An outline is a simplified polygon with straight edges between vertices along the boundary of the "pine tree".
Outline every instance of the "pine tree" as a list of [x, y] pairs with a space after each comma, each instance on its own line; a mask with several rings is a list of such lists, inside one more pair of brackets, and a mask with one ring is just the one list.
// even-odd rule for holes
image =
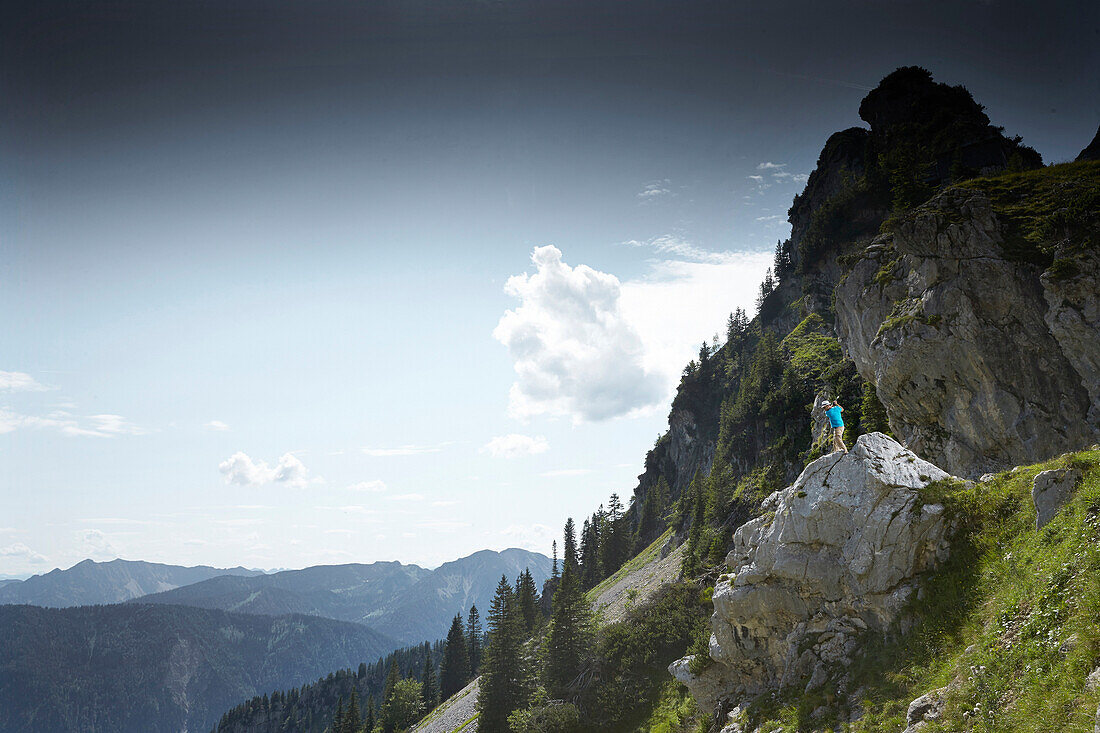
[[468, 652], [471, 674], [476, 676], [480, 669], [482, 652], [481, 647], [481, 638], [482, 632], [479, 613], [476, 604], [471, 606], [467, 620], [467, 642]]
[[372, 733], [376, 724], [376, 718], [375, 703], [373, 694], [368, 696], [364, 721], [364, 730], [368, 733]]
[[527, 661], [524, 655], [524, 636], [523, 625], [511, 587], [506, 576], [502, 576], [491, 604], [487, 618], [489, 641], [483, 656], [481, 681], [478, 702], [479, 716], [479, 732], [484, 733], [506, 733], [509, 729], [507, 719], [511, 712], [526, 705], [531, 693], [527, 683]]
[[[529, 634], [533, 632], [540, 619], [538, 590], [528, 567], [517, 579], [516, 595], [519, 612], [523, 622], [525, 631]], [[565, 562], [565, 568], [575, 567], [575, 563]]]
[[334, 716], [333, 727], [334, 733], [345, 733], [345, 728], [344, 724], [345, 716], [343, 704], [343, 697], [341, 696], [338, 701], [337, 709]]
[[546, 676], [546, 688], [552, 697], [564, 697], [568, 686], [578, 675], [583, 657], [592, 640], [592, 626], [590, 612], [573, 567], [567, 566], [563, 574], [561, 585], [553, 600], [553, 606], [546, 644], [547, 655]]
[[421, 675], [422, 693], [425, 706], [425, 710], [431, 711], [438, 703], [437, 693], [438, 695], [435, 669], [430, 654], [425, 657], [424, 664]]
[[362, 723], [360, 713], [358, 691], [353, 688], [348, 708], [345, 714], [344, 723], [344, 731], [347, 733], [360, 733], [362, 727]]
[[570, 516], [566, 522], [564, 529], [564, 548], [563, 565], [573, 564], [575, 570], [579, 561], [577, 549], [577, 543], [574, 520]]
[[380, 715], [382, 719], [383, 729], [384, 733], [393, 733], [394, 728], [390, 724], [389, 716], [386, 714], [391, 703], [397, 684], [401, 679], [401, 675], [397, 665], [396, 656], [391, 657], [391, 662], [384, 685]]
[[555, 579], [559, 577], [559, 571], [557, 547], [556, 539], [552, 543], [552, 569], [551, 578]]
[[598, 581], [599, 572], [598, 565], [598, 530], [594, 519], [585, 519], [582, 528], [580, 544], [580, 576], [582, 588], [586, 589], [595, 585]]
[[461, 615], [457, 613], [454, 618], [445, 643], [444, 654], [440, 668], [440, 687], [442, 699], [446, 700], [463, 688], [470, 678], [470, 665], [467, 641]]

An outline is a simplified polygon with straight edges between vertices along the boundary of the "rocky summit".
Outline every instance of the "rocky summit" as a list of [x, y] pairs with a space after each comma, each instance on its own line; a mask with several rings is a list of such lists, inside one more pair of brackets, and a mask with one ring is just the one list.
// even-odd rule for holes
[[887, 628], [898, 616], [915, 589], [914, 577], [944, 557], [948, 547], [943, 505], [921, 501], [920, 489], [949, 475], [881, 433], [862, 435], [850, 452], [829, 454], [811, 463], [792, 485], [770, 496], [763, 504], [763, 514], [741, 526], [734, 535], [733, 548], [725, 559], [726, 570], [714, 588], [709, 659], [682, 658], [671, 665], [670, 672], [688, 687], [701, 706], [711, 710], [722, 698], [736, 702], [769, 689], [802, 685], [813, 691], [851, 660], [860, 631]]

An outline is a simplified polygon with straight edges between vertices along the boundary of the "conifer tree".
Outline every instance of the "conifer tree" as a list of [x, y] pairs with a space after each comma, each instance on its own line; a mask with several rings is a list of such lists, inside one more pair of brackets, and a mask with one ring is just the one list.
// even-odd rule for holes
[[437, 694], [437, 686], [435, 670], [430, 654], [424, 658], [425, 660], [421, 675], [422, 693], [425, 706], [425, 710], [430, 711], [438, 704]]
[[575, 526], [573, 519], [568, 517], [564, 529], [564, 554], [562, 562], [565, 565], [573, 564], [575, 570], [579, 562]]
[[380, 714], [382, 721], [384, 733], [393, 733], [393, 729], [390, 725], [389, 718], [386, 714], [391, 703], [397, 684], [401, 679], [401, 675], [397, 665], [396, 657], [391, 657], [391, 662], [384, 685], [382, 699]]
[[334, 717], [333, 726], [334, 733], [345, 733], [344, 723], [345, 717], [343, 702], [343, 697], [341, 696], [338, 701], [338, 703]]
[[468, 645], [462, 620], [461, 614], [456, 614], [454, 618], [446, 640], [443, 657], [440, 668], [440, 683], [441, 697], [444, 701], [461, 690], [469, 680], [470, 674], [470, 667]]
[[504, 733], [509, 730], [507, 719], [510, 713], [526, 705], [531, 692], [527, 683], [528, 672], [526, 668], [527, 662], [524, 652], [524, 635], [523, 624], [512, 589], [506, 576], [502, 576], [498, 585], [487, 616], [489, 642], [484, 652], [478, 704], [480, 715], [478, 723], [480, 733]]
[[599, 547], [598, 532], [595, 516], [591, 519], [585, 519], [582, 528], [580, 547], [580, 575], [582, 588], [586, 589], [595, 585], [598, 581], [599, 574], [598, 561], [598, 551]]
[[358, 691], [353, 687], [349, 703], [344, 720], [344, 730], [347, 733], [360, 733], [362, 727], [362, 723], [360, 715]]
[[556, 539], [552, 543], [552, 569], [551, 578], [556, 579], [559, 577], [559, 571], [557, 547]]
[[467, 644], [471, 675], [477, 675], [480, 669], [482, 652], [481, 645], [481, 638], [482, 632], [479, 612], [475, 604], [471, 606], [467, 619]]
[[375, 700], [372, 693], [368, 697], [364, 719], [364, 730], [368, 733], [373, 733], [376, 723]]
[[577, 675], [584, 655], [592, 640], [592, 626], [589, 608], [579, 584], [579, 579], [571, 566], [567, 566], [563, 574], [561, 585], [553, 600], [553, 606], [546, 644], [547, 655], [546, 676], [546, 687], [552, 697], [564, 697], [567, 688]]
[[[528, 567], [518, 578], [516, 594], [518, 608], [525, 630], [528, 634], [532, 633], [537, 626], [540, 619], [538, 590]], [[566, 562], [565, 568], [574, 567], [574, 565]]]

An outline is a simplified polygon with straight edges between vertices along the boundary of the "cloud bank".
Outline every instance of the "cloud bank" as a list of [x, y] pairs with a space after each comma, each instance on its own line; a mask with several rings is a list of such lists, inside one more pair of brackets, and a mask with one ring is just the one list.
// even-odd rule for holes
[[709, 251], [678, 236], [666, 235], [643, 241], [632, 240], [624, 244], [656, 253], [646, 276], [625, 282], [584, 265], [568, 266], [557, 247], [536, 247], [531, 256], [537, 272], [510, 277], [504, 291], [520, 300], [520, 306], [505, 313], [492, 334], [509, 349], [517, 378], [510, 391], [509, 413], [522, 419], [538, 415], [569, 416], [574, 422], [593, 421], [645, 413], [670, 399], [685, 364], [697, 354], [700, 342], [716, 333], [723, 339], [727, 315], [739, 306], [751, 314], [761, 279], [774, 258], [772, 252]]
[[509, 412], [522, 420], [537, 415], [569, 416], [575, 421], [598, 421], [625, 415], [633, 410], [653, 404], [662, 399], [661, 379], [643, 366], [643, 347], [639, 335], [620, 309], [621, 284], [615, 276], [581, 265], [572, 268], [562, 260], [562, 253], [554, 246], [535, 247], [531, 257], [536, 273], [512, 276], [506, 283], [505, 292], [521, 301], [519, 307], [505, 312], [492, 335], [509, 349], [518, 380], [511, 386]]

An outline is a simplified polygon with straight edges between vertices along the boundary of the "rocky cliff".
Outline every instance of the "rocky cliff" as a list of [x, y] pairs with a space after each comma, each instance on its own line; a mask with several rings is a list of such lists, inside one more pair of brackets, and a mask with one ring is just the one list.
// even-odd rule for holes
[[[945, 191], [903, 218], [891, 232], [878, 238], [864, 250], [836, 291], [837, 332], [863, 378], [873, 383], [889, 416], [891, 429], [913, 449], [957, 473], [973, 476], [1023, 463], [1031, 463], [1094, 441], [1100, 433], [1100, 260], [1092, 246], [1051, 235], [1030, 252], [1013, 250], [1014, 224], [988, 192], [963, 185]], [[1037, 187], [1048, 174], [1039, 172], [1030, 175]], [[1071, 191], [1061, 191], [1064, 202], [1072, 200]], [[1095, 171], [1081, 170], [1084, 181]]]
[[845, 682], [834, 678], [837, 670], [850, 663], [860, 634], [867, 629], [883, 630], [896, 620], [915, 589], [917, 575], [932, 566], [947, 550], [944, 507], [923, 501], [919, 490], [949, 475], [881, 433], [862, 435], [849, 454], [835, 453], [812, 462], [791, 486], [770, 496], [763, 505], [764, 514], [741, 526], [734, 535], [733, 545], [714, 591], [709, 658], [704, 666], [690, 656], [674, 662], [669, 671], [687, 686], [704, 709], [713, 709], [720, 699], [736, 703], [768, 690], [799, 686], [813, 691], [828, 682], [842, 688]]

